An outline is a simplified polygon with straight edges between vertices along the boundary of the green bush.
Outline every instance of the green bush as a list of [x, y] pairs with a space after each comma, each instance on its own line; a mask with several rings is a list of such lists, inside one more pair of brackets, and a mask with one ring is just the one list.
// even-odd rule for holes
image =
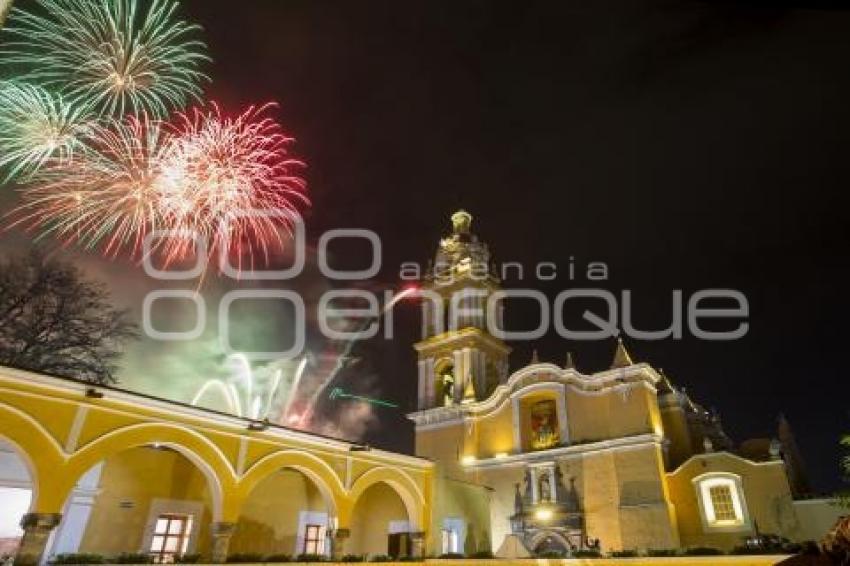
[[151, 555], [142, 553], [122, 553], [108, 560], [109, 563], [116, 564], [148, 564], [153, 563], [153, 558]]
[[226, 560], [227, 563], [258, 563], [263, 562], [263, 555], [256, 553], [237, 553], [228, 556]]
[[60, 554], [53, 557], [50, 561], [51, 564], [101, 564], [105, 562], [104, 557], [98, 554], [82, 553], [69, 553], [65, 554]]
[[296, 557], [295, 561], [308, 563], [321, 562], [327, 561], [327, 557], [323, 555], [315, 554], [301, 554]]
[[195, 564], [201, 561], [201, 554], [184, 554], [180, 555], [174, 557], [174, 562], [178, 564]]
[[461, 559], [465, 558], [465, 555], [461, 553], [445, 553], [438, 556], [440, 557], [437, 558], [444, 559]]
[[469, 558], [476, 559], [493, 559], [494, 555], [491, 551], [487, 550], [479, 551], [473, 553], [469, 555]]
[[553, 558], [551, 559], [563, 558], [565, 557], [565, 553], [561, 551], [553, 550], [544, 551], [535, 553], [535, 558]]
[[618, 558], [637, 557], [639, 553], [635, 550], [627, 549], [622, 550], [614, 551], [610, 552], [611, 557]]
[[289, 555], [280, 553], [278, 554], [274, 554], [268, 555], [264, 557], [263, 561], [267, 563], [284, 563], [291, 562], [293, 558]]
[[365, 562], [365, 555], [347, 554], [341, 557], [341, 562], [351, 563], [354, 562]]
[[684, 553], [687, 556], [715, 556], [724, 554], [722, 550], [712, 547], [690, 547], [685, 550]]
[[394, 561], [393, 557], [386, 555], [375, 555], [370, 558], [369, 562], [390, 562]]
[[679, 550], [671, 548], [661, 548], [657, 549], [647, 549], [647, 556], [652, 557], [673, 557], [679, 555]]
[[572, 552], [572, 556], [576, 558], [601, 558], [601, 552], [597, 550], [584, 549], [586, 550], [577, 550]]

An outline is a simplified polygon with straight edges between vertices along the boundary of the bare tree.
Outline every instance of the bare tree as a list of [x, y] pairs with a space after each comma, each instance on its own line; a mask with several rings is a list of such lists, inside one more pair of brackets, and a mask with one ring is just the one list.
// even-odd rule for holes
[[115, 309], [109, 303], [108, 293], [102, 285], [85, 280], [76, 268], [60, 261], [46, 259], [37, 252], [0, 262], [0, 365], [74, 378], [100, 384], [115, 383], [115, 363], [120, 356], [123, 344], [137, 337], [136, 325], [127, 320], [125, 311]]

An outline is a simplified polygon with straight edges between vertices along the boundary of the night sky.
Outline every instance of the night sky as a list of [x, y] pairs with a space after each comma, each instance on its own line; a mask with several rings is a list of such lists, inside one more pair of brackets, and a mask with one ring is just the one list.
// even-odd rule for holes
[[[721, 412], [727, 433], [735, 440], [775, 435], [776, 417], [784, 412], [794, 429], [818, 491], [840, 488], [838, 438], [850, 429], [847, 332], [847, 193], [850, 181], [850, 11], [763, 3], [650, 1], [479, 2], [475, 1], [373, 2], [183, 0], [183, 14], [201, 23], [214, 61], [207, 93], [228, 108], [272, 99], [282, 103], [278, 117], [297, 139], [296, 152], [305, 159], [313, 204], [305, 219], [312, 239], [328, 228], [370, 228], [383, 237], [383, 267], [379, 283], [396, 286], [400, 262], [431, 259], [452, 211], [462, 206], [475, 216], [473, 230], [489, 244], [497, 262], [554, 262], [563, 268], [554, 282], [506, 280], [506, 288], [535, 287], [552, 297], [566, 288], [591, 286], [581, 274], [588, 261], [605, 261], [612, 272], [605, 288], [634, 291], [637, 325], [651, 329], [668, 325], [672, 289], [732, 288], [745, 292], [751, 306], [749, 334], [737, 342], [627, 340], [633, 358], [662, 368], [698, 401]], [[403, 406], [398, 411], [382, 410], [367, 436], [372, 443], [396, 450], [412, 451], [412, 427], [402, 415], [415, 404], [416, 372], [411, 343], [416, 337], [417, 310], [403, 307], [396, 341], [364, 344], [361, 351], [379, 379], [369, 388]], [[535, 344], [513, 344], [512, 369], [527, 364], [534, 346], [543, 360], [562, 364], [567, 351], [575, 352], [580, 370], [587, 373], [608, 368], [614, 340], [569, 344], [553, 333]], [[533, 310], [518, 304], [507, 313], [512, 328], [534, 325]], [[338, 255], [338, 265], [361, 266], [369, 259], [355, 249]], [[579, 275], [571, 282], [566, 270], [572, 256]]]

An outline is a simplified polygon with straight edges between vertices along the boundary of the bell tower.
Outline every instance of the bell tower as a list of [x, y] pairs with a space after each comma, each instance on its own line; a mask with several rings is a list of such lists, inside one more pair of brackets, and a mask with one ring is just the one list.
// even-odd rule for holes
[[[507, 380], [509, 346], [488, 332], [488, 298], [499, 289], [500, 282], [495, 269], [491, 267], [488, 247], [471, 232], [472, 216], [462, 209], [451, 215], [452, 232], [440, 241], [434, 261], [429, 267], [422, 283], [422, 340], [414, 345], [418, 355], [418, 407], [419, 411], [468, 403], [488, 398], [498, 384]], [[490, 309], [495, 327], [502, 328], [502, 306]]]

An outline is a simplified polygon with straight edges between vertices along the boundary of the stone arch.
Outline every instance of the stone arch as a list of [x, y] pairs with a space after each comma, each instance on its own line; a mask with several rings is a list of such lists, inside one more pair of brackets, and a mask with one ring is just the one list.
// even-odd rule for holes
[[534, 535], [530, 540], [529, 548], [534, 554], [547, 549], [540, 548], [550, 539], [556, 542], [557, 545], [562, 547], [565, 554], [571, 551], [571, 542], [562, 534], [556, 531], [550, 530], [543, 530]]
[[66, 493], [61, 482], [55, 481], [60, 475], [56, 471], [62, 469], [65, 463], [64, 453], [56, 441], [33, 417], [21, 410], [0, 402], [0, 435], [12, 445], [27, 467], [32, 485], [32, 496], [29, 512], [60, 513], [63, 505]]
[[90, 442], [71, 456], [65, 476], [68, 492], [84, 473], [99, 462], [128, 449], [148, 445], [159, 445], [171, 448], [192, 462], [206, 478], [212, 501], [213, 521], [219, 521], [238, 512], [238, 502], [232, 501], [231, 495], [235, 485], [235, 475], [232, 468], [219, 448], [211, 441], [195, 431], [188, 428], [169, 424], [155, 423], [142, 423], [113, 430]]
[[421, 490], [414, 480], [407, 474], [400, 469], [382, 466], [371, 469], [360, 476], [354, 483], [349, 493], [350, 507], [353, 508], [360, 496], [372, 485], [382, 482], [392, 488], [401, 499], [407, 511], [409, 523], [412, 531], [418, 531], [424, 529], [426, 524], [425, 517], [425, 500]]
[[244, 501], [261, 481], [282, 468], [288, 468], [298, 471], [312, 481], [322, 495], [326, 503], [330, 515], [336, 515], [339, 511], [342, 502], [346, 497], [346, 493], [338, 476], [328, 463], [313, 455], [306, 452], [294, 450], [286, 450], [267, 455], [256, 462], [243, 474], [238, 483], [238, 492], [240, 501]]

